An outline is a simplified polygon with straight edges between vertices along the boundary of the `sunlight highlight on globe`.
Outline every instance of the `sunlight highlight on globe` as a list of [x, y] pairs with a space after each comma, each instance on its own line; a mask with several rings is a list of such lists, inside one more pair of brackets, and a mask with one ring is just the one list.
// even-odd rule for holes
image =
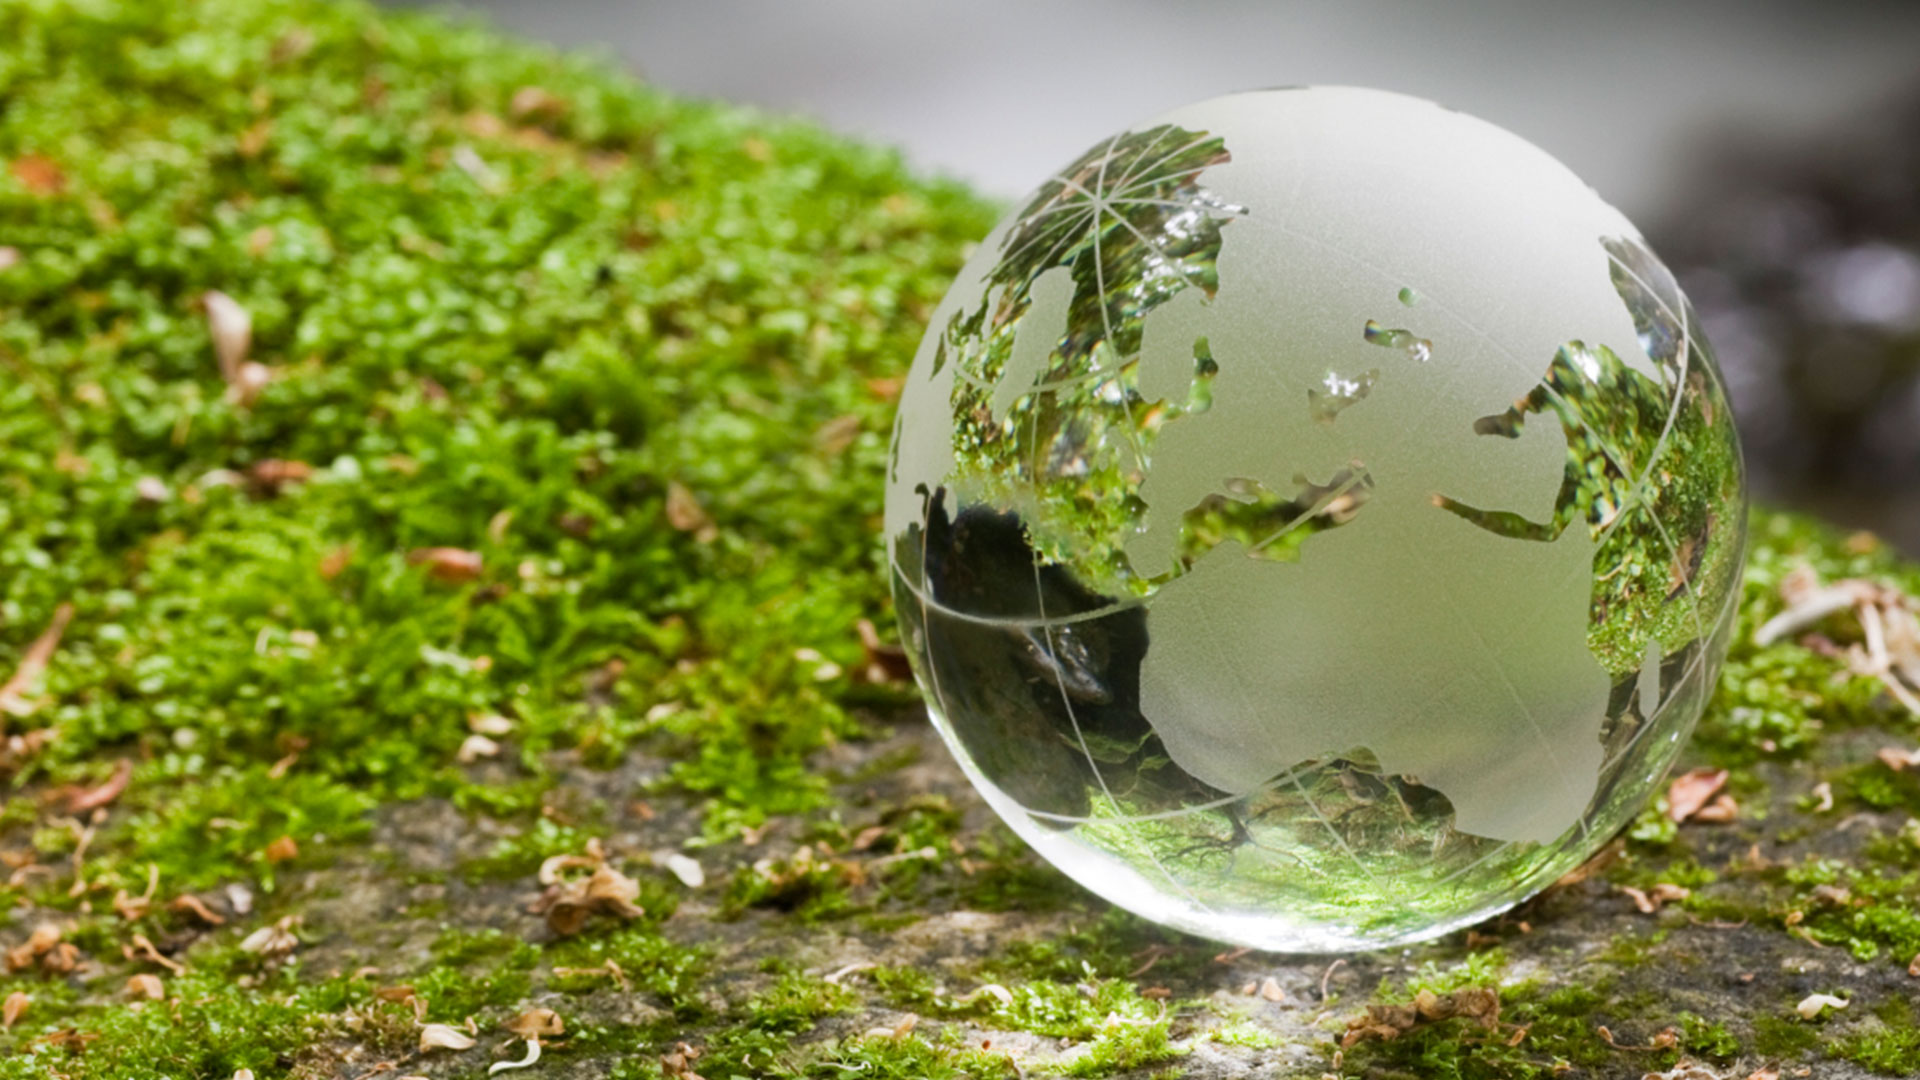
[[1744, 554], [1745, 504], [1740, 455], [1720, 376], [1686, 298], [1628, 221], [1544, 152], [1491, 125], [1421, 100], [1361, 89], [1316, 88], [1236, 94], [1184, 108], [1100, 142], [1047, 179], [981, 243], [934, 317], [901, 397], [887, 497], [887, 543], [902, 634], [939, 731], [986, 800], [1036, 850], [1096, 893], [1139, 914], [1206, 937], [1273, 950], [1331, 951], [1416, 941], [1476, 922], [1520, 902], [1584, 860], [1642, 807], [1700, 715], [1724, 650]]

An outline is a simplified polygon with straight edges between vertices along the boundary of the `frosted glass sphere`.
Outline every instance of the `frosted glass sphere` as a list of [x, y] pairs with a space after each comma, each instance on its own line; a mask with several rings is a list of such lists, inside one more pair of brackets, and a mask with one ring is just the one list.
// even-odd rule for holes
[[900, 628], [940, 733], [986, 800], [1035, 849], [1090, 890], [1144, 917], [1226, 942], [1285, 951], [1340, 951], [1424, 940], [1512, 907], [1584, 860], [1640, 809], [1697, 721], [1724, 653], [1745, 550], [1741, 457], [1721, 378], [1689, 302], [1628, 221], [1547, 154], [1498, 127], [1418, 99], [1356, 88], [1313, 88], [1234, 94], [1183, 108], [1099, 142], [1044, 181], [981, 242], [936, 313], [902, 392], [885, 517]]

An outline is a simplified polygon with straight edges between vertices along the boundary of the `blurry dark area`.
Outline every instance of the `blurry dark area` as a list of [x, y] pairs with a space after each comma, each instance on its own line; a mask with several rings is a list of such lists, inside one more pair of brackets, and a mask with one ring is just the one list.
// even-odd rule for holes
[[1872, 529], [1920, 553], [1920, 85], [1896, 102], [1844, 120], [1824, 136], [1780, 142], [1752, 138], [1730, 143], [1703, 158], [1672, 210], [1646, 226], [1692, 299], [1726, 374], [1758, 497], [1812, 509], [1840, 523]]
[[1705, 0], [1680, 6], [1655, 0], [1492, 0], [1417, 6], [1367, 0], [1317, 5], [1226, 0], [1199, 5], [1130, 0], [988, 0], [947, 6], [875, 0], [640, 2], [633, 0], [467, 0], [452, 5], [555, 45], [603, 50], [669, 90], [812, 115], [836, 130], [900, 146], [914, 162], [1010, 200], [1093, 140], [1170, 107], [1232, 90], [1314, 82], [1371, 85], [1431, 98], [1509, 128], [1553, 153], [1635, 220], [1686, 284], [1721, 360], [1742, 428], [1756, 496], [1878, 532], [1920, 555], [1920, 4], [1858, 0]]

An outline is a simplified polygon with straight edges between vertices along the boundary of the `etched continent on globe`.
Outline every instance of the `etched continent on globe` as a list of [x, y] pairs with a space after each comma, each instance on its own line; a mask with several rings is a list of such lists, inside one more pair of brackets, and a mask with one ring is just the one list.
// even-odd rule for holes
[[1234, 95], [1187, 108], [1097, 145], [1047, 181], [981, 244], [937, 314], [902, 395], [885, 523], [902, 630], [941, 732], [995, 809], [1046, 856], [1116, 903], [1192, 931], [1269, 948], [1339, 948], [1429, 937], [1515, 903], [1582, 859], [1635, 812], [1697, 717], [1720, 659], [1744, 549], [1744, 493], [1737, 443], [1715, 365], [1679, 287], [1626, 221], [1547, 155], [1497, 128], [1425, 102], [1373, 91], [1322, 88]]

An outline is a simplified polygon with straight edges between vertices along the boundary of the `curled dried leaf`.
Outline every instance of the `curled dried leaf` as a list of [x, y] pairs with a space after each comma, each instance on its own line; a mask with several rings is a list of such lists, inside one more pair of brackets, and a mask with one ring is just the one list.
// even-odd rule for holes
[[490, 1076], [503, 1071], [515, 1070], [530, 1067], [539, 1061], [541, 1054], [541, 1042], [536, 1038], [528, 1038], [526, 1042], [526, 1049], [525, 1056], [517, 1061], [507, 1061], [497, 1062], [490, 1066], [488, 1072]]
[[299, 942], [292, 932], [292, 928], [299, 920], [299, 916], [287, 916], [268, 926], [259, 928], [243, 939], [239, 946], [242, 951], [266, 958], [272, 958], [291, 954], [298, 946]]
[[414, 551], [408, 555], [409, 562], [415, 565], [424, 565], [432, 578], [445, 583], [456, 584], [471, 581], [479, 577], [484, 569], [483, 557], [476, 551], [447, 547], [434, 547]]
[[289, 835], [283, 835], [269, 843], [262, 853], [267, 862], [275, 864], [289, 861], [298, 857], [299, 848], [296, 840]]
[[116, 763], [114, 774], [96, 788], [71, 790], [66, 794], [69, 813], [80, 814], [109, 805], [121, 795], [127, 787], [133, 771], [133, 765], [130, 760], [122, 759]]
[[1895, 747], [1884, 747], [1877, 752], [1876, 757], [1894, 771], [1902, 771], [1909, 767], [1920, 766], [1920, 749], [1903, 749]]
[[1668, 817], [1675, 822], [1684, 822], [1698, 813], [1727, 782], [1728, 772], [1722, 769], [1696, 768], [1674, 779], [1668, 788]]
[[236, 394], [242, 378], [242, 369], [251, 347], [252, 322], [250, 313], [237, 301], [219, 290], [208, 290], [201, 298], [221, 375], [230, 388], [230, 394]]
[[556, 1036], [564, 1033], [564, 1021], [557, 1012], [548, 1008], [535, 1008], [522, 1013], [504, 1023], [505, 1029], [522, 1038], [531, 1040]]
[[190, 894], [183, 894], [172, 901], [169, 905], [169, 910], [189, 914], [207, 926], [218, 926], [224, 924], [225, 918], [212, 910], [200, 899]]
[[0, 1007], [0, 1027], [10, 1028], [16, 1024], [31, 1004], [31, 998], [25, 992], [15, 991], [7, 995]]
[[460, 1051], [472, 1048], [476, 1042], [475, 1037], [444, 1023], [432, 1023], [422, 1026], [418, 1044], [420, 1052], [425, 1053], [442, 1049]]
[[146, 960], [163, 967], [175, 975], [183, 974], [186, 970], [184, 966], [161, 953], [146, 935], [136, 933], [132, 935], [130, 943], [122, 948], [123, 955], [130, 960]]
[[159, 976], [147, 972], [130, 976], [125, 985], [125, 992], [128, 997], [138, 1000], [149, 1000], [154, 1001], [163, 1000], [165, 996], [164, 984]]
[[1690, 890], [1676, 884], [1662, 882], [1645, 891], [1631, 886], [1620, 886], [1620, 891], [1632, 899], [1637, 909], [1644, 914], [1656, 913], [1666, 902], [1685, 899], [1691, 895]]
[[74, 614], [74, 607], [69, 603], [63, 603], [57, 607], [47, 628], [28, 647], [14, 673], [0, 689], [0, 712], [19, 717], [30, 715], [37, 707], [37, 702], [29, 701], [26, 695], [36, 687], [56, 650]]

